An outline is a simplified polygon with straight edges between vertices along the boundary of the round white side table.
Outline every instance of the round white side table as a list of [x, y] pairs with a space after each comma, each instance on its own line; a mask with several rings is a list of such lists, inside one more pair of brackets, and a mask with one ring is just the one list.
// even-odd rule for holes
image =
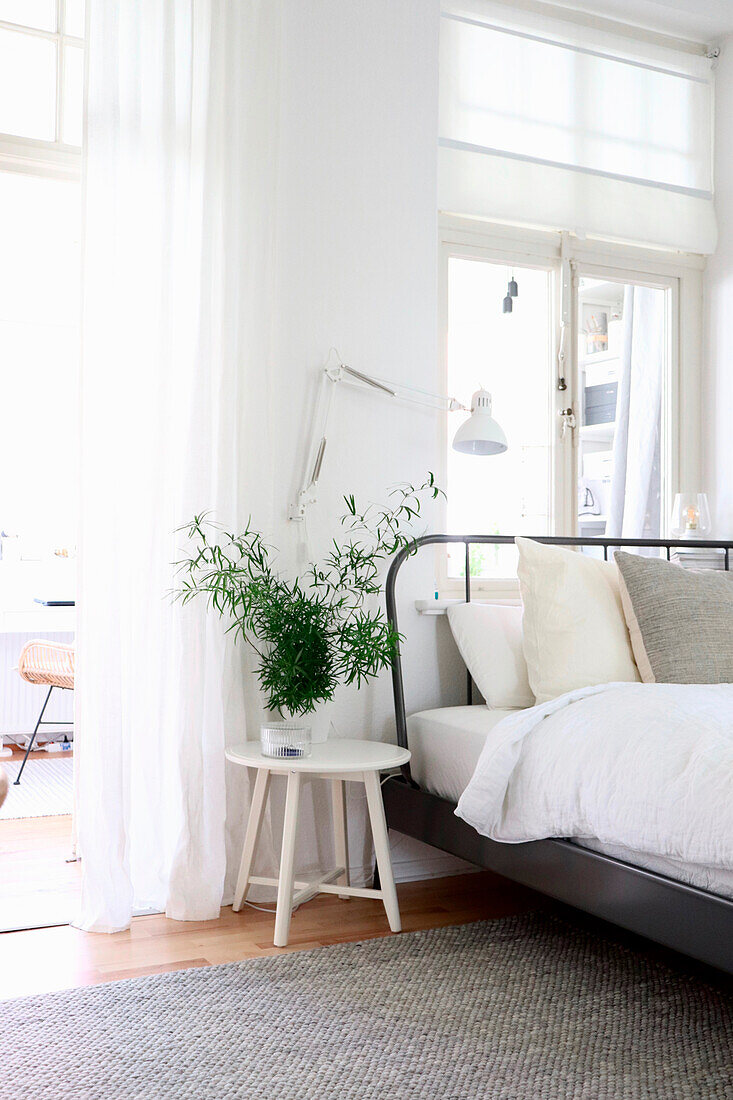
[[[397, 896], [392, 871], [388, 836], [380, 785], [379, 772], [399, 767], [410, 759], [410, 752], [397, 746], [369, 741], [339, 739], [312, 745], [312, 756], [287, 759], [265, 757], [258, 742], [252, 741], [228, 748], [226, 758], [233, 763], [257, 769], [257, 774], [234, 899], [233, 910], [240, 911], [251, 884], [278, 886], [274, 940], [275, 946], [287, 946], [292, 909], [320, 893], [382, 899], [391, 931], [399, 933], [401, 926]], [[332, 804], [337, 868], [311, 881], [296, 881], [294, 877], [294, 855], [301, 777], [305, 774], [331, 779]], [[381, 889], [354, 888], [349, 883], [344, 781], [364, 782]], [[279, 877], [275, 879], [250, 875], [272, 774], [288, 775]]]

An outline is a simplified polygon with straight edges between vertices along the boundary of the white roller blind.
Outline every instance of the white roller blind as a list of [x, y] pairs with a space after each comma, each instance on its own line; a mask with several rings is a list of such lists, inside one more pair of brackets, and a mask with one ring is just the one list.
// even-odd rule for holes
[[713, 251], [716, 236], [712, 197], [712, 75], [709, 61], [700, 55], [608, 33], [491, 2], [443, 13], [441, 24], [440, 206], [452, 212], [575, 230], [595, 235], [702, 252]]

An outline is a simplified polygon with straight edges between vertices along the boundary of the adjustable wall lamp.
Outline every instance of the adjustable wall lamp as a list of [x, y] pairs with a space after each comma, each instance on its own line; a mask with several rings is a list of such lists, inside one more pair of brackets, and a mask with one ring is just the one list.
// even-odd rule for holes
[[452, 446], [458, 452], [475, 455], [495, 455], [507, 450], [507, 440], [502, 428], [492, 417], [492, 400], [489, 392], [480, 388], [472, 397], [470, 409], [454, 398], [425, 391], [372, 376], [340, 362], [323, 368], [319, 397], [313, 424], [313, 434], [308, 453], [302, 486], [294, 503], [289, 510], [289, 520], [304, 521], [308, 506], [316, 501], [316, 490], [323, 463], [327, 440], [327, 432], [334, 393], [339, 382], [376, 390], [387, 397], [448, 412], [462, 410], [470, 413], [455, 433]]

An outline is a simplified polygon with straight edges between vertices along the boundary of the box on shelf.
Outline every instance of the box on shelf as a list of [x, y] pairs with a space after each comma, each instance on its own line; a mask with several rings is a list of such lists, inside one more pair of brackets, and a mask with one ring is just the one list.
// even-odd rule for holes
[[583, 364], [584, 378], [584, 383], [585, 387], [609, 384], [618, 380], [618, 373], [619, 361], [617, 357], [603, 357], [602, 362], [594, 362], [586, 360]]
[[588, 479], [593, 480], [610, 482], [612, 467], [612, 450], [602, 450], [583, 454], [582, 461], [582, 476]]
[[601, 424], [613, 422], [616, 417], [616, 409], [618, 382], [610, 382], [603, 385], [596, 385], [586, 386], [584, 390], [584, 424], [589, 425]]

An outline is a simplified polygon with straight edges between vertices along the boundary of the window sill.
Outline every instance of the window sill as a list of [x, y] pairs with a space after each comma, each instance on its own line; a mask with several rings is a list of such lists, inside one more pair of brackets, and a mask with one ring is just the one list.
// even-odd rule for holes
[[[465, 597], [439, 597], [439, 598], [415, 600], [414, 605], [417, 612], [422, 615], [431, 616], [437, 616], [446, 615], [450, 606], [466, 603]], [[517, 606], [521, 604], [517, 590], [516, 596], [507, 596], [505, 590], [495, 595], [485, 591], [479, 592], [472, 592], [472, 598], [471, 602], [479, 604], [495, 604]]]
[[431, 616], [445, 615], [449, 607], [466, 601], [458, 599], [448, 599], [434, 598], [429, 600], [425, 599], [415, 601], [415, 607], [419, 614]]

